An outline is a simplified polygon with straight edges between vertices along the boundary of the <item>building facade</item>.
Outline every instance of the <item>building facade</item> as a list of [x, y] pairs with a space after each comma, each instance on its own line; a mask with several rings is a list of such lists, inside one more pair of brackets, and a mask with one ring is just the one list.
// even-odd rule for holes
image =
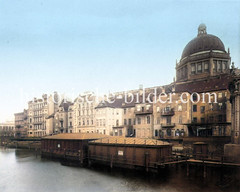
[[71, 129], [73, 128], [69, 126], [69, 111], [70, 107], [74, 104], [71, 102], [66, 100], [62, 100], [54, 116], [55, 123], [54, 134], [63, 133], [70, 133], [70, 127]]
[[96, 112], [95, 119], [96, 117], [96, 130], [95, 128], [96, 133], [104, 134], [109, 135], [121, 136], [125, 136], [125, 134], [122, 129], [123, 127], [123, 120], [122, 116], [123, 114], [122, 103], [122, 99], [116, 99], [114, 103], [109, 103], [108, 101], [104, 101], [100, 102], [98, 106], [95, 108]]
[[47, 94], [43, 94], [42, 98], [36, 99], [38, 98], [34, 98], [33, 100], [28, 102], [28, 137], [42, 137], [44, 136], [53, 134], [54, 130], [54, 124], [53, 117], [58, 107], [58, 103], [54, 101], [53, 95], [47, 96]]
[[232, 130], [231, 128], [232, 134], [232, 143], [235, 144], [240, 144], [240, 74], [235, 74], [233, 70], [233, 80], [229, 85], [229, 87], [231, 94], [230, 100], [232, 105]]
[[73, 113], [74, 119], [74, 132], [79, 133], [95, 133], [96, 129], [96, 123], [95, 112], [96, 114], [95, 106], [96, 108], [99, 102], [98, 98], [91, 92], [87, 92], [85, 93], [80, 95], [75, 99], [73, 109], [74, 109]]
[[23, 138], [27, 137], [27, 127], [28, 129], [27, 122], [27, 112], [28, 114], [27, 110], [22, 111], [24, 112], [16, 113], [14, 114], [15, 118], [15, 137], [18, 138]]
[[15, 135], [15, 122], [10, 121], [6, 121], [8, 122], [0, 123], [0, 136], [3, 137], [14, 137]]

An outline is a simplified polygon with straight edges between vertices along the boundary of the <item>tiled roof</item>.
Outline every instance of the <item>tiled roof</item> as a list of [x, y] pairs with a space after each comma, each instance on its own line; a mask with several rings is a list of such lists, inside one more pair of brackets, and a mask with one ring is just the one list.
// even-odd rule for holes
[[124, 137], [115, 136], [111, 136], [109, 137], [100, 139], [92, 141], [89, 143], [94, 143], [111, 144], [129, 145], [143, 145], [154, 146], [159, 145], [157, 146], [167, 145], [171, 145], [167, 142], [164, 142], [159, 140], [151, 139], [134, 138]]
[[48, 136], [41, 139], [45, 139], [62, 140], [88, 140], [97, 139], [105, 137], [107, 137], [107, 136], [102, 134], [88, 133], [62, 133], [64, 134], [59, 134], [51, 136]]
[[198, 93], [215, 91], [222, 90], [227, 90], [228, 88], [229, 82], [231, 81], [231, 77], [228, 75], [222, 75], [217, 77], [206, 79], [208, 80], [195, 81], [187, 83], [177, 84], [176, 83], [175, 92], [179, 93], [180, 92], [187, 92], [191, 93], [196, 92]]

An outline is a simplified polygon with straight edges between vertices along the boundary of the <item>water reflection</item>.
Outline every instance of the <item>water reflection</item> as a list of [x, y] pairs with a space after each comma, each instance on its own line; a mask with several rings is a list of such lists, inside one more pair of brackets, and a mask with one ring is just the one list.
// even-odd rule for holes
[[234, 192], [239, 191], [239, 183], [238, 176], [236, 173], [236, 169], [221, 170], [217, 169], [208, 169], [208, 178], [204, 181], [202, 176], [201, 167], [196, 170], [191, 169], [190, 177], [186, 177], [185, 169], [180, 167], [178, 168], [163, 169], [161, 173], [157, 175], [155, 174], [148, 175], [141, 172], [136, 172], [119, 169], [115, 169], [113, 170], [99, 166], [91, 169], [72, 167], [63, 166], [59, 163], [42, 159], [33, 152], [27, 150], [1, 149], [0, 150], [0, 192], [24, 191], [22, 192], [31, 191], [44, 191], [48, 192], [57, 191], [78, 191], [85, 192], [94, 191], [101, 192], [109, 191], [113, 192], [132, 191], [175, 192], [201, 192], [205, 190], [209, 192], [214, 191], [232, 191]]

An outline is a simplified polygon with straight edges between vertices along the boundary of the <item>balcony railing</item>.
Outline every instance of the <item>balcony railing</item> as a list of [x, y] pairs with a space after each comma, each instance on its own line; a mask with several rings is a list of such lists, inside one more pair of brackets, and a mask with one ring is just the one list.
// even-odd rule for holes
[[171, 128], [175, 127], [175, 123], [162, 123], [161, 126], [163, 128]]
[[161, 113], [162, 116], [173, 116], [175, 113], [173, 108], [169, 109], [171, 110], [162, 110]]
[[137, 115], [141, 115], [152, 114], [153, 113], [153, 109], [151, 107], [150, 109], [146, 109], [142, 110], [143, 109], [139, 110], [135, 109], [135, 114]]

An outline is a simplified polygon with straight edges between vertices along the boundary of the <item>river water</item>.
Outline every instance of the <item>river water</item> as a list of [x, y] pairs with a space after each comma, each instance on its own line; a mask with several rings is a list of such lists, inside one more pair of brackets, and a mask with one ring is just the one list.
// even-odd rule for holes
[[188, 178], [186, 175], [186, 169], [181, 167], [165, 169], [158, 175], [155, 174], [147, 175], [141, 172], [136, 172], [116, 169], [112, 170], [102, 167], [98, 167], [93, 169], [76, 167], [63, 166], [58, 162], [42, 159], [31, 152], [27, 150], [17, 149], [6, 149], [0, 148], [0, 192], [72, 192], [76, 191], [85, 192], [128, 192], [133, 191], [174, 192], [204, 192], [202, 191], [212, 192], [229, 191], [236, 192], [240, 192], [239, 183], [240, 183], [236, 169], [224, 170], [224, 174], [220, 174], [219, 170], [212, 169], [208, 171], [207, 179], [203, 179], [201, 168], [197, 169], [192, 169]]

